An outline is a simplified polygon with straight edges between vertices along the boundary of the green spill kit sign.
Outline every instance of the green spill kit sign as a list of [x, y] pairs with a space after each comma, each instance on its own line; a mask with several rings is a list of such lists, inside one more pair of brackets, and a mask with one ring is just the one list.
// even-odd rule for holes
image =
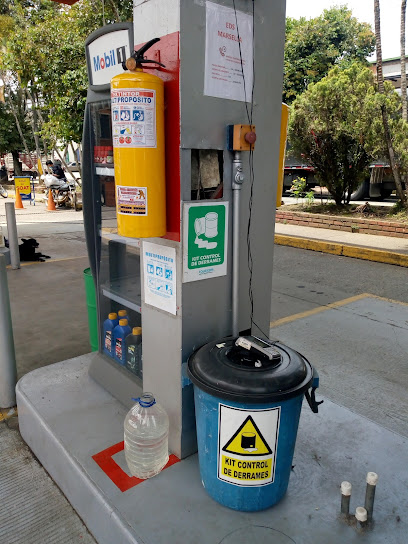
[[183, 216], [184, 225], [183, 252], [183, 281], [186, 282], [226, 275], [227, 269], [227, 248], [228, 238], [227, 234], [228, 224], [228, 202], [210, 203], [206, 202], [197, 203], [184, 203]]

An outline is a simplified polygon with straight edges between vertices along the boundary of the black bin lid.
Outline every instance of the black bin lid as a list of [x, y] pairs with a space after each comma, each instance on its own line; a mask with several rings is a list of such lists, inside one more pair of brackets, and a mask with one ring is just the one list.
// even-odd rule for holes
[[313, 378], [313, 369], [310, 363], [300, 354], [294, 350], [278, 342], [274, 342], [273, 346], [277, 353], [271, 361], [261, 354], [257, 354], [235, 345], [236, 338], [229, 337], [224, 339], [206, 344], [194, 352], [188, 360], [188, 374], [192, 382], [200, 389], [219, 398], [244, 403], [260, 403], [277, 402], [297, 396], [305, 392], [311, 385]]

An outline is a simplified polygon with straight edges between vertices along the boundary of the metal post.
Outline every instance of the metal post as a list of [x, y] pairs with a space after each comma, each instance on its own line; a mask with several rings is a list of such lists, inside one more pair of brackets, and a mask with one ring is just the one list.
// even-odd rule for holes
[[367, 526], [367, 512], [365, 508], [363, 507], [357, 507], [356, 510], [355, 517], [361, 528], [363, 528]]
[[239, 250], [240, 242], [239, 235], [240, 213], [240, 191], [244, 179], [241, 156], [241, 153], [237, 151], [234, 156], [232, 174], [233, 206], [233, 235], [232, 233], [233, 242], [232, 255], [233, 253], [232, 264], [232, 332], [233, 336], [239, 336], [239, 326], [238, 322], [239, 312]]
[[6, 260], [4, 256], [0, 254], [0, 408], [8, 408], [16, 405], [15, 387], [17, 380], [17, 376], [14, 344], [8, 285], [6, 267]]
[[368, 472], [366, 479], [367, 485], [366, 489], [365, 502], [365, 508], [367, 512], [367, 520], [371, 523], [373, 515], [373, 510], [375, 494], [376, 487], [378, 480], [378, 475], [373, 472]]
[[350, 500], [351, 496], [352, 487], [351, 483], [347, 482], [348, 481], [343, 481], [341, 485], [341, 496], [342, 494], [341, 502], [341, 513], [344, 517], [348, 517], [349, 515]]
[[16, 222], [15, 211], [15, 206], [13, 202], [7, 202], [5, 205], [7, 225], [8, 237], [9, 244], [10, 256], [11, 265], [12, 269], [20, 269], [20, 261], [19, 248], [17, 228]]

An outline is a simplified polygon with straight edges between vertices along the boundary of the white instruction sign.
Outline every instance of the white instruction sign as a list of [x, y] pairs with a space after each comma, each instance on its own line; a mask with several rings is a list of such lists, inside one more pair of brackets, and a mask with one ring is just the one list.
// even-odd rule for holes
[[246, 487], [267, 485], [274, 481], [279, 430], [280, 412], [280, 407], [257, 410], [244, 410], [219, 403], [218, 470], [218, 479], [240, 486]]
[[111, 89], [112, 120], [113, 145], [117, 148], [156, 148], [156, 113], [155, 109], [156, 99], [156, 95], [155, 90], [149, 89]]
[[252, 35], [253, 23], [252, 16], [218, 4], [207, 1], [206, 6], [206, 37], [204, 94], [210, 96], [241, 101], [251, 102], [253, 82], [253, 39]]
[[143, 246], [144, 290], [144, 302], [148, 304], [175, 315], [177, 310], [176, 301], [176, 252], [174, 248], [143, 241]]

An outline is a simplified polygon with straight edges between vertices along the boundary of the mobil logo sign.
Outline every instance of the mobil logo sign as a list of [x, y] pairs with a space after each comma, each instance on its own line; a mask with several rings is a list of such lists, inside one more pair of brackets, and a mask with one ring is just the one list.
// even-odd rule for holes
[[108, 68], [115, 66], [117, 64], [121, 65], [122, 63], [126, 61], [126, 49], [124, 45], [115, 49], [111, 49], [107, 51], [93, 57], [93, 68], [95, 72]]
[[128, 30], [117, 30], [97, 37], [87, 44], [87, 53], [88, 73], [91, 85], [97, 86], [109, 84], [111, 79], [116, 75], [123, 72], [122, 64], [130, 56], [131, 50]]

